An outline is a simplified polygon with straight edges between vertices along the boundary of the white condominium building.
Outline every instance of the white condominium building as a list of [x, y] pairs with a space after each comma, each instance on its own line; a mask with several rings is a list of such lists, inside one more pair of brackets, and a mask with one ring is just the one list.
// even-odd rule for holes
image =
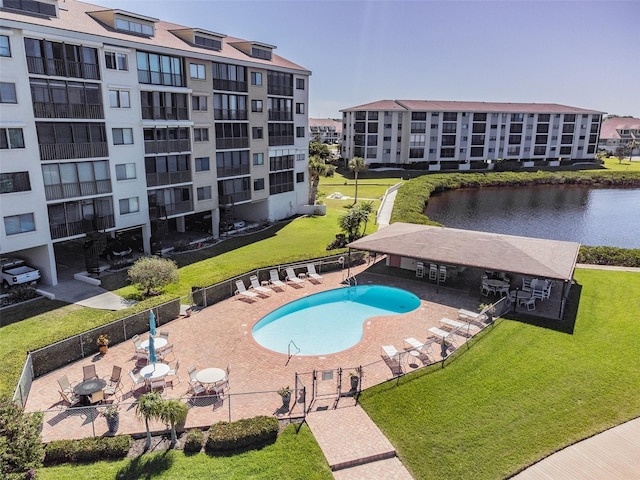
[[307, 198], [309, 70], [275, 54], [275, 46], [237, 38], [199, 28], [183, 26], [126, 11], [70, 0], [0, 0], [0, 254], [22, 256], [41, 269], [44, 284], [57, 284], [56, 244], [132, 232], [147, 253], [170, 231], [183, 231], [194, 222], [216, 237], [235, 219], [248, 222], [273, 221], [299, 213]]
[[[605, 119], [602, 123], [600, 138], [599, 148], [603, 148], [613, 154], [618, 147], [623, 147], [632, 142], [640, 142], [640, 119], [631, 117], [614, 117]], [[640, 154], [640, 146], [633, 149], [632, 154], [636, 155]]]
[[406, 167], [432, 171], [449, 170], [491, 170], [499, 164], [512, 169], [523, 167], [548, 166], [593, 160], [596, 152], [602, 112], [555, 104], [406, 100], [383, 100], [342, 110], [343, 116], [343, 133], [342, 156], [347, 159], [361, 156], [370, 167]]

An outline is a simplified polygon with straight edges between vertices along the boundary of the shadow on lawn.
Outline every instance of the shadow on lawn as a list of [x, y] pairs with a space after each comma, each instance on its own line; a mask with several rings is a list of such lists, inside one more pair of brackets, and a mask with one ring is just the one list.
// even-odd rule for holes
[[157, 476], [172, 467], [173, 462], [173, 458], [166, 450], [164, 453], [155, 455], [145, 455], [134, 458], [125, 466], [118, 471], [115, 478], [119, 480], [149, 479]]

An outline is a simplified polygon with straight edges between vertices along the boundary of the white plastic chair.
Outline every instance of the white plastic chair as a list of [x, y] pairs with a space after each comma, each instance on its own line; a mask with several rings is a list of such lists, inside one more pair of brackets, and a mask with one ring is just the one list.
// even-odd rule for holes
[[265, 287], [261, 285], [257, 276], [254, 275], [250, 277], [251, 289], [256, 291], [259, 295], [268, 296], [270, 296], [273, 292], [273, 290], [267, 287]]

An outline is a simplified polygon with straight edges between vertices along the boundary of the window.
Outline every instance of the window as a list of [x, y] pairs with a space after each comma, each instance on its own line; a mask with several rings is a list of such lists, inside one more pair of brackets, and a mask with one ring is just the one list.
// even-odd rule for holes
[[305, 107], [304, 103], [296, 103], [296, 113], [299, 114], [304, 114], [305, 112]]
[[181, 57], [176, 57], [138, 51], [137, 56], [138, 81], [143, 84], [163, 85], [174, 86], [185, 86], [184, 69]]
[[17, 103], [17, 97], [16, 93], [15, 84], [13, 83], [0, 82], [0, 103]]
[[133, 33], [140, 34], [148, 36], [153, 36], [154, 32], [152, 25], [145, 24], [138, 22], [127, 20], [120, 18], [116, 18], [115, 22], [115, 26], [117, 30], [125, 31]]
[[296, 81], [296, 89], [303, 90], [305, 89], [305, 79], [303, 78], [297, 78]]
[[130, 92], [126, 90], [109, 90], [109, 102], [111, 108], [130, 108]]
[[0, 35], [0, 56], [5, 57], [11, 57], [11, 54], [9, 38], [8, 36]]
[[457, 112], [444, 112], [443, 115], [443, 121], [457, 121]]
[[205, 186], [203, 187], [198, 187], [197, 190], [197, 199], [198, 201], [209, 200], [212, 198], [212, 191], [211, 186]]
[[0, 128], [0, 149], [12, 149], [25, 148], [24, 142], [23, 131], [21, 128]]
[[304, 138], [305, 136], [305, 128], [301, 126], [297, 127], [296, 128], [296, 137], [299, 138]]
[[251, 85], [256, 86], [262, 86], [262, 73], [260, 72], [251, 72]]
[[207, 97], [205, 96], [193, 96], [192, 99], [192, 110], [197, 111], [206, 111], [207, 109]]
[[113, 137], [113, 141], [114, 145], [133, 144], [133, 134], [131, 128], [113, 128], [112, 131]]
[[214, 90], [245, 92], [247, 91], [246, 67], [221, 63], [213, 62], [213, 82]]
[[305, 177], [304, 172], [300, 172], [296, 173], [296, 181], [297, 183], [301, 183], [305, 182]]
[[264, 182], [264, 178], [261, 178], [254, 180], [253, 187], [254, 191], [264, 190], [265, 186]]
[[263, 101], [261, 100], [251, 100], [251, 111], [254, 112], [263, 112]]
[[131, 197], [133, 198], [121, 199], [119, 200], [120, 214], [125, 214], [134, 213], [139, 211], [139, 201], [138, 197]]
[[251, 56], [257, 58], [259, 58], [267, 60], [271, 60], [272, 56], [272, 54], [271, 50], [260, 48], [253, 46], [251, 49]]
[[33, 213], [26, 214], [16, 215], [4, 217], [5, 232], [7, 236], [26, 232], [35, 231], [35, 225]]
[[199, 46], [215, 50], [219, 50], [222, 48], [222, 44], [221, 40], [209, 38], [196, 35], [194, 39], [194, 43]]
[[208, 157], [198, 157], [196, 158], [195, 159], [195, 170], [196, 172], [203, 171], [209, 171], [210, 169], [210, 158]]
[[128, 55], [123, 53], [111, 52], [106, 51], [105, 54], [105, 64], [107, 69], [124, 71], [128, 71]]
[[120, 164], [116, 165], [116, 176], [117, 180], [128, 180], [137, 178], [136, 173], [136, 167], [134, 163], [130, 163], [126, 164]]
[[255, 139], [262, 139], [263, 137], [263, 127], [252, 127], [252, 138]]
[[199, 79], [204, 80], [205, 78], [205, 65], [201, 64], [197, 64], [191, 63], [190, 66], [190, 77], [193, 79]]
[[209, 141], [209, 129], [207, 128], [194, 128], [194, 141], [197, 142], [205, 142]]
[[215, 93], [213, 98], [214, 106], [214, 120], [247, 120], [247, 96], [241, 95]]
[[253, 156], [253, 165], [263, 165], [264, 163], [264, 154], [262, 153], [254, 153]]
[[440, 153], [440, 157], [443, 158], [451, 158], [455, 157], [455, 148], [441, 148]]
[[29, 172], [14, 172], [10, 173], [0, 173], [0, 194], [27, 191], [31, 191]]

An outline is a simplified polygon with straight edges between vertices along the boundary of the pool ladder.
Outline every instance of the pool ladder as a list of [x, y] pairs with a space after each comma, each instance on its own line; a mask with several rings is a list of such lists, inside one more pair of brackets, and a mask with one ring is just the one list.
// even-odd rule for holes
[[[300, 352], [300, 348], [297, 346], [293, 340], [290, 340], [289, 344], [288, 345], [288, 359], [285, 365], [289, 365], [288, 364], [292, 356], [295, 355]], [[293, 353], [291, 353], [291, 349], [292, 345], [297, 350]]]

